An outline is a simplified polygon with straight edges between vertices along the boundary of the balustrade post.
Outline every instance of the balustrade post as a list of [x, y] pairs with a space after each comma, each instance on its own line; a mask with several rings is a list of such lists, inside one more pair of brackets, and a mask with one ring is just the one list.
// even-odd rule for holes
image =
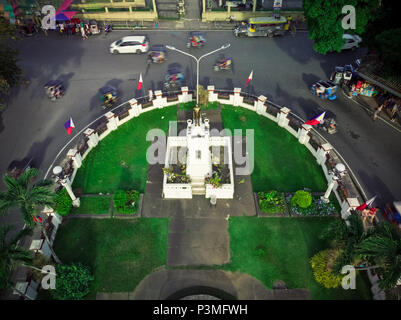
[[310, 139], [309, 133], [312, 127], [312, 126], [305, 124], [303, 124], [298, 130], [298, 137], [299, 143], [304, 144], [308, 143]]

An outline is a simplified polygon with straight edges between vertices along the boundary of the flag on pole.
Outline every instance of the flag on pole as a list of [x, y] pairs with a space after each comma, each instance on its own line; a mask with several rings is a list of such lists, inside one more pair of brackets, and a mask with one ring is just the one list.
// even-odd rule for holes
[[252, 70], [248, 78], [246, 84], [246, 86], [247, 88], [250, 81], [251, 79], [252, 81], [253, 74], [253, 70]]
[[317, 116], [316, 116], [309, 120], [305, 122], [305, 124], [312, 125], [312, 126], [315, 125], [319, 124], [323, 119], [325, 115], [325, 112], [323, 112], [323, 113]]
[[34, 222], [38, 222], [42, 223], [43, 220], [42, 219], [40, 216], [32, 216], [34, 221]]
[[356, 210], [362, 211], [363, 210], [367, 207], [371, 206], [374, 201], [376, 197], [375, 195], [374, 197], [370, 199], [361, 205], [357, 207], [356, 206]]
[[66, 131], [67, 129], [67, 133], [69, 136], [72, 132], [72, 129], [76, 127], [75, 126], [71, 117], [70, 117], [68, 121], [64, 123], [66, 124], [64, 124]]
[[137, 90], [139, 91], [141, 88], [143, 81], [141, 73], [140, 76]]

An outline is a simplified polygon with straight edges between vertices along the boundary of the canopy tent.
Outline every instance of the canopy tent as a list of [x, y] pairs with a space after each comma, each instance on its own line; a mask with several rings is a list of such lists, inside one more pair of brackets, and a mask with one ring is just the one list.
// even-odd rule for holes
[[56, 21], [70, 21], [73, 16], [78, 12], [76, 11], [65, 11], [56, 15]]
[[69, 8], [70, 5], [72, 4], [73, 0], [67, 0], [63, 1], [63, 2], [58, 9], [57, 8], [56, 15], [57, 15], [63, 11]]

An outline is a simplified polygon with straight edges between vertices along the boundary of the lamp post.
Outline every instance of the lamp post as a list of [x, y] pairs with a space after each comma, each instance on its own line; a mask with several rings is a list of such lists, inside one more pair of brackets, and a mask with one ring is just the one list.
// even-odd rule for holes
[[191, 57], [194, 58], [197, 63], [197, 78], [196, 93], [197, 91], [196, 98], [196, 103], [198, 106], [199, 100], [199, 88], [198, 90], [199, 82], [199, 63], [201, 59], [209, 55], [221, 50], [226, 49], [231, 46], [229, 45], [231, 44], [225, 44], [219, 48], [200, 57], [201, 58], [196, 58], [196, 57], [190, 54], [175, 48], [175, 47], [168, 45], [166, 45], [166, 48], [172, 50], [177, 51], [181, 53]]

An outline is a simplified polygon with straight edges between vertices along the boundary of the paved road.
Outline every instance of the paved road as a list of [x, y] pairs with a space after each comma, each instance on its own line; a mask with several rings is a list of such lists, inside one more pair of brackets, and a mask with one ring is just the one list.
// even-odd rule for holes
[[[101, 108], [97, 90], [108, 83], [117, 86], [122, 95], [122, 102], [142, 93], [135, 92], [140, 72], [144, 78], [144, 89], [159, 89], [164, 75], [169, 64], [178, 63], [183, 67], [188, 87], [194, 88], [196, 81], [196, 65], [192, 59], [176, 52], [170, 52], [167, 63], [146, 68], [146, 55], [109, 55], [107, 45], [123, 36], [138, 33], [148, 35], [152, 43], [169, 43], [184, 51], [187, 33], [182, 31], [115, 31], [106, 38], [99, 36], [83, 41], [78, 38], [67, 39], [56, 36], [28, 38], [18, 42], [17, 46], [21, 51], [20, 65], [31, 82], [30, 87], [15, 89], [9, 104], [0, 119], [0, 173], [3, 174], [11, 160], [34, 156], [43, 176], [60, 148], [71, 138], [65, 132], [63, 124], [71, 115], [78, 130], [104, 112]], [[224, 43], [231, 43], [231, 47], [224, 53], [234, 58], [234, 72], [216, 73], [211, 68], [218, 54], [206, 57], [201, 63], [200, 80], [202, 85], [212, 84], [221, 89], [245, 88], [246, 79], [253, 68], [254, 72], [250, 93], [263, 94], [276, 103], [286, 106], [304, 119], [309, 118], [321, 109], [328, 109], [336, 115], [340, 132], [326, 137], [343, 155], [357, 175], [368, 196], [379, 194], [381, 202], [401, 198], [401, 151], [400, 133], [379, 121], [373, 122], [358, 105], [339, 94], [339, 99], [333, 102], [325, 102], [309, 94], [309, 87], [315, 80], [326, 79], [335, 65], [347, 63], [362, 55], [363, 51], [338, 53], [321, 56], [312, 50], [313, 43], [305, 33], [273, 39], [235, 39], [230, 31], [205, 32], [208, 42], [205, 48], [189, 50], [198, 56], [219, 47]], [[63, 78], [67, 88], [66, 97], [56, 102], [51, 102], [44, 95], [43, 84], [50, 79]], [[2, 221], [10, 220], [3, 216]]]

